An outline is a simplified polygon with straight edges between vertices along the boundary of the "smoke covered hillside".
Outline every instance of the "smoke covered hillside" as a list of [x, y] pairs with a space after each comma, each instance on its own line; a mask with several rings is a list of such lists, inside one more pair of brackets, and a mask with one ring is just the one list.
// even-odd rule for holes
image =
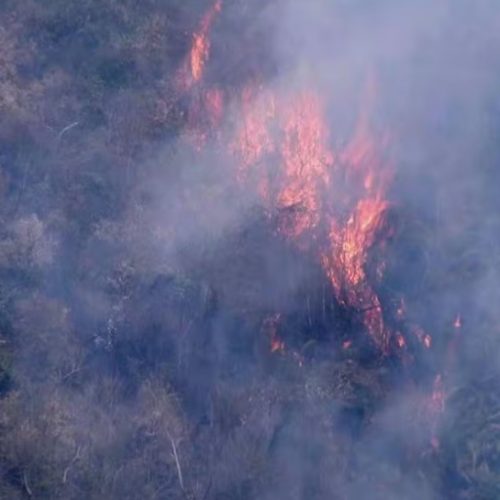
[[500, 498], [500, 197], [500, 5], [494, 0], [381, 1], [119, 0], [3, 0], [0, 9], [0, 499], [87, 499], [300, 500], [304, 499], [487, 500]]

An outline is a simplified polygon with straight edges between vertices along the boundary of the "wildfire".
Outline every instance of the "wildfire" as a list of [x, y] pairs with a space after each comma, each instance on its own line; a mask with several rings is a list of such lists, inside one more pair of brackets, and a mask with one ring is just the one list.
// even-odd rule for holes
[[190, 66], [192, 78], [196, 82], [201, 79], [206, 62], [209, 56], [210, 48], [210, 40], [208, 36], [211, 26], [217, 14], [221, 11], [222, 5], [222, 0], [217, 0], [211, 9], [206, 13], [201, 22], [199, 31], [193, 35], [193, 43], [190, 54]]
[[[315, 228], [321, 220], [322, 193], [329, 182], [329, 171], [333, 158], [327, 147], [328, 135], [322, 114], [322, 104], [317, 94], [313, 92], [304, 91], [278, 98], [271, 92], [265, 92], [256, 99], [251, 89], [245, 89], [242, 96], [242, 122], [238, 129], [231, 148], [240, 159], [242, 167], [239, 174], [241, 180], [257, 179], [257, 188], [263, 199], [271, 211], [279, 211], [283, 216], [279, 232], [291, 238], [297, 238], [307, 231]], [[278, 162], [280, 169], [271, 168], [265, 163], [266, 158], [271, 163]]]
[[[304, 85], [291, 89], [269, 88], [257, 81], [249, 82], [235, 99], [237, 112], [232, 114], [234, 121], [228, 131], [223, 131], [227, 95], [217, 88], [197, 87], [188, 117], [188, 135], [196, 149], [201, 149], [209, 137], [218, 137], [222, 148], [226, 147], [235, 162], [236, 180], [259, 195], [269, 218], [276, 221], [276, 232], [316, 257], [330, 281], [338, 303], [358, 316], [376, 345], [385, 353], [393, 346], [407, 348], [407, 341], [401, 332], [388, 326], [386, 314], [402, 324], [406, 319], [406, 306], [402, 297], [396, 310], [386, 310], [377, 292], [377, 284], [383, 281], [386, 264], [381, 257], [367, 265], [373, 249], [382, 249], [394, 233], [386, 217], [390, 204], [387, 194], [393, 178], [393, 167], [385, 153], [390, 142], [388, 134], [376, 132], [370, 124], [377, 90], [373, 78], [368, 78], [357, 121], [350, 139], [340, 147], [326, 114], [329, 104], [327, 96], [314, 85]], [[222, 0], [217, 0], [203, 17], [195, 34], [183, 76], [184, 90], [201, 81], [210, 50], [210, 31], [215, 18], [222, 8]], [[425, 348], [431, 349], [432, 337], [417, 326], [409, 326]], [[272, 336], [271, 352], [283, 351], [285, 346], [279, 338]], [[461, 324], [458, 317], [454, 327]]]
[[267, 190], [268, 173], [262, 167], [261, 161], [274, 152], [275, 146], [271, 131], [272, 124], [276, 117], [276, 101], [274, 95], [270, 92], [263, 92], [258, 99], [253, 87], [247, 87], [242, 91], [241, 102], [241, 119], [237, 129], [236, 136], [231, 145], [231, 151], [237, 156], [240, 161], [238, 172], [238, 179], [242, 182], [247, 182], [252, 169], [257, 171], [258, 176], [256, 184], [263, 199], [267, 202], [270, 195]]
[[313, 93], [303, 92], [298, 94], [292, 103], [284, 110], [283, 135], [281, 150], [283, 165], [283, 172], [282, 185], [277, 197], [278, 205], [284, 209], [297, 209], [290, 228], [284, 228], [285, 233], [294, 237], [302, 235], [305, 231], [314, 229], [320, 221], [322, 200], [322, 190], [330, 183], [330, 175], [329, 171], [333, 162], [333, 156], [326, 146], [328, 137], [327, 131], [322, 114], [321, 102], [318, 96]]
[[269, 337], [270, 345], [270, 350], [272, 354], [277, 352], [282, 353], [285, 351], [285, 344], [283, 340], [279, 338], [278, 331], [278, 326], [281, 319], [281, 314], [277, 313], [265, 319], [263, 323], [263, 329]]
[[[298, 89], [281, 95], [257, 85], [250, 85], [242, 91], [240, 102], [241, 119], [229, 149], [237, 156], [239, 167], [237, 176], [240, 181], [255, 186], [270, 214], [277, 214], [280, 221], [278, 231], [301, 246], [308, 246], [313, 241], [325, 240], [322, 234], [327, 233], [326, 243], [317, 246], [318, 257], [332, 283], [336, 296], [340, 303], [360, 311], [367, 330], [381, 348], [387, 349], [390, 333], [385, 326], [381, 303], [368, 281], [365, 270], [368, 253], [379, 236], [385, 213], [389, 205], [384, 194], [390, 179], [390, 170], [381, 160], [379, 152], [385, 145], [386, 139], [375, 140], [370, 132], [369, 114], [374, 98], [374, 86], [370, 80], [367, 89], [367, 95], [353, 139], [340, 151], [333, 151], [329, 128], [324, 113], [326, 102], [314, 88]], [[193, 144], [200, 150], [206, 140], [207, 130], [216, 128], [222, 119], [224, 102], [221, 91], [212, 89], [204, 93], [190, 112], [190, 132]], [[190, 78], [184, 78], [185, 89], [200, 80], [210, 51], [209, 32], [216, 15], [222, 9], [222, 1], [218, 0], [202, 19], [199, 29], [193, 36], [193, 42], [189, 57]], [[338, 199], [333, 199], [340, 191], [337, 186], [344, 186], [346, 192]], [[378, 279], [383, 277], [383, 264], [377, 271]]]
[[221, 90], [213, 88], [200, 93], [192, 100], [190, 109], [188, 111], [187, 128], [186, 135], [190, 142], [196, 150], [201, 151], [205, 145], [208, 139], [217, 128], [223, 119], [224, 107], [224, 98]]
[[[193, 35], [191, 49], [179, 74], [179, 91], [188, 97], [187, 136], [194, 148], [200, 151], [212, 140], [224, 157], [233, 161], [235, 179], [239, 186], [260, 198], [263, 210], [279, 236], [317, 260], [329, 281], [338, 306], [354, 318], [354, 325], [361, 325], [380, 353], [395, 354], [405, 366], [415, 361], [415, 345], [419, 346], [418, 355], [434, 348], [433, 336], [414, 322], [410, 304], [403, 296], [386, 298], [379, 295], [379, 290], [387, 290], [384, 281], [386, 266], [384, 249], [396, 234], [388, 214], [392, 208], [389, 194], [394, 176], [394, 166], [387, 155], [393, 137], [372, 125], [373, 109], [377, 94], [373, 78], [368, 78], [364, 94], [360, 96], [357, 119], [347, 140], [336, 137], [335, 117], [329, 112], [334, 103], [323, 90], [305, 78], [296, 86], [265, 85], [255, 74], [240, 90], [206, 85], [203, 76], [211, 53], [210, 30], [222, 6], [222, 0], [217, 0], [203, 17], [197, 30]], [[462, 324], [462, 317], [458, 315], [450, 321], [455, 331], [448, 347], [445, 362], [431, 384], [419, 392], [417, 416], [426, 425], [426, 437], [435, 451], [439, 449], [439, 423], [445, 408], [446, 393], [444, 381], [454, 365]], [[293, 361], [300, 367], [306, 366], [306, 354], [284, 335], [286, 329], [280, 313], [271, 313], [261, 324], [266, 349], [274, 360]], [[357, 340], [342, 336], [339, 349], [345, 357], [357, 355]]]
[[222, 11], [222, 0], [217, 0], [211, 8], [206, 12], [201, 21], [198, 30], [193, 34], [191, 47], [188, 59], [181, 71], [179, 79], [181, 88], [188, 90], [196, 83], [202, 79], [205, 67], [209, 57], [211, 44], [209, 36], [212, 25], [216, 17]]
[[[241, 165], [238, 176], [243, 183], [254, 180], [268, 210], [280, 215], [279, 232], [302, 246], [314, 244], [318, 257], [332, 283], [338, 302], [362, 312], [363, 321], [368, 331], [380, 346], [387, 348], [389, 333], [384, 323], [380, 300], [368, 282], [365, 270], [368, 254], [380, 236], [385, 213], [389, 205], [385, 193], [390, 180], [391, 168], [382, 162], [378, 149], [385, 147], [384, 137], [379, 143], [370, 136], [367, 117], [363, 114], [353, 139], [344, 149], [335, 152], [331, 146], [332, 139], [324, 113], [325, 104], [319, 93], [311, 89], [289, 92], [282, 96], [266, 91], [256, 98], [250, 89], [245, 89], [242, 98], [242, 120], [232, 144], [232, 150], [236, 153]], [[383, 264], [376, 273], [380, 279], [383, 275]], [[345, 192], [338, 196], [340, 185], [345, 185]], [[326, 243], [318, 244], [326, 230]]]
[[270, 349], [272, 353], [279, 352], [283, 352], [285, 349], [285, 345], [283, 341], [277, 338], [275, 338], [271, 340], [271, 349]]
[[[349, 189], [352, 193], [346, 207], [353, 206], [345, 222], [340, 217], [331, 217], [329, 238], [330, 246], [328, 253], [324, 253], [322, 257], [323, 264], [332, 282], [339, 301], [362, 312], [364, 324], [376, 343], [385, 351], [388, 347], [390, 332], [385, 325], [381, 302], [366, 276], [366, 265], [369, 252], [379, 238], [382, 241], [390, 236], [389, 232], [384, 233], [384, 216], [389, 206], [386, 194], [392, 175], [392, 168], [389, 163], [382, 161], [382, 153], [387, 143], [387, 137], [378, 138], [370, 132], [369, 114], [374, 96], [374, 86], [370, 80], [356, 132], [352, 140], [339, 155], [339, 167], [343, 172], [343, 177], [348, 180]], [[384, 272], [384, 262], [377, 267], [376, 278], [380, 280]], [[401, 346], [401, 340], [397, 339], [397, 343]]]

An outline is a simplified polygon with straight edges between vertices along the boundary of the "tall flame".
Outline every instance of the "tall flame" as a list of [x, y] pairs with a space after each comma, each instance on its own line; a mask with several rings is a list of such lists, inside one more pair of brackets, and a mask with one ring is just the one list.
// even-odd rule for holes
[[217, 0], [211, 9], [206, 13], [201, 22], [200, 29], [193, 36], [193, 43], [190, 54], [190, 66], [192, 78], [195, 82], [200, 80], [203, 74], [205, 64], [209, 56], [210, 48], [210, 40], [208, 35], [216, 15], [221, 11], [222, 5], [222, 0]]
[[[269, 218], [276, 222], [276, 232], [317, 258], [330, 282], [338, 304], [358, 316], [365, 330], [379, 350], [386, 353], [395, 348], [403, 363], [412, 359], [411, 337], [416, 338], [424, 350], [433, 348], [433, 339], [421, 326], [412, 323], [403, 296], [385, 305], [377, 290], [384, 277], [386, 264], [383, 260], [383, 252], [377, 251], [377, 262], [373, 262], [374, 250], [382, 250], [394, 233], [386, 215], [390, 206], [388, 192], [395, 170], [385, 154], [391, 141], [387, 134], [374, 131], [372, 120], [376, 91], [373, 79], [369, 78], [357, 121], [350, 140], [342, 142], [336, 138], [326, 114], [329, 104], [327, 96], [313, 85], [290, 89], [272, 89], [252, 81], [235, 97], [237, 113], [232, 127], [221, 127], [229, 117], [225, 110], [235, 108], [225, 103], [232, 91], [209, 87], [202, 82], [211, 47], [209, 35], [214, 21], [222, 6], [222, 0], [217, 0], [204, 16], [193, 36], [191, 49], [178, 75], [179, 90], [189, 95], [190, 107], [188, 112], [187, 133], [196, 149], [202, 149], [209, 137], [217, 139], [223, 150], [227, 148], [236, 165], [235, 176], [239, 183], [259, 196]], [[424, 415], [430, 426], [432, 447], [439, 448], [438, 431], [439, 419], [444, 410], [446, 394], [443, 376], [437, 373], [431, 390], [424, 395]], [[266, 317], [262, 326], [267, 335], [270, 353], [292, 357], [301, 367], [304, 361], [302, 355], [287, 346], [280, 334], [281, 314], [277, 313]], [[462, 326], [462, 317], [458, 315], [453, 323], [455, 334], [448, 351], [451, 356], [456, 348]], [[344, 339], [341, 348], [348, 353], [353, 345], [353, 339]], [[451, 365], [448, 361], [443, 372], [445, 376]]]
[[[389, 333], [384, 324], [380, 300], [368, 282], [365, 269], [368, 252], [380, 235], [385, 213], [389, 205], [385, 195], [391, 176], [391, 166], [383, 162], [380, 152], [388, 142], [386, 138], [376, 139], [371, 137], [367, 115], [361, 116], [354, 138], [341, 150], [333, 151], [329, 129], [323, 112], [325, 105], [319, 93], [309, 89], [278, 96], [268, 91], [253, 99], [250, 91], [246, 88], [242, 100], [242, 122], [232, 146], [241, 161], [240, 180], [257, 179], [258, 188], [269, 210], [281, 212], [280, 232], [303, 245], [305, 240], [319, 251], [318, 258], [331, 281], [338, 300], [343, 304], [361, 311], [366, 328], [380, 346], [387, 347]], [[326, 231], [327, 241], [322, 246], [319, 242]], [[340, 194], [337, 184], [346, 186], [345, 192]], [[383, 265], [377, 270], [380, 278], [383, 273]]]
[[[241, 160], [240, 179], [257, 179], [258, 189], [270, 209], [290, 212], [289, 224], [283, 224], [280, 230], [289, 237], [298, 237], [316, 227], [320, 221], [323, 191], [329, 182], [329, 170], [333, 162], [333, 157], [327, 146], [328, 140], [328, 131], [323, 118], [321, 100], [315, 92], [302, 91], [295, 94], [278, 97], [270, 92], [264, 92], [258, 99], [252, 100], [252, 92], [247, 88], [243, 94], [242, 102], [243, 118], [232, 147]], [[280, 166], [276, 169], [275, 161]]]
[[[201, 149], [209, 137], [218, 137], [223, 147], [229, 144], [229, 150], [236, 162], [236, 180], [259, 195], [269, 217], [277, 220], [276, 231], [316, 257], [330, 281], [338, 303], [356, 313], [376, 345], [386, 353], [392, 344], [403, 351], [408, 345], [400, 329], [390, 329], [384, 316], [394, 311], [385, 311], [376, 286], [384, 278], [385, 262], [379, 260], [367, 273], [369, 256], [375, 247], [382, 248], [393, 234], [385, 216], [390, 206], [387, 194], [393, 178], [393, 165], [384, 155], [390, 141], [387, 134], [375, 133], [371, 123], [376, 92], [373, 78], [369, 78], [356, 125], [349, 141], [340, 147], [325, 116], [329, 103], [324, 94], [313, 85], [286, 90], [272, 89], [255, 83], [247, 85], [237, 99], [237, 121], [226, 136], [221, 126], [225, 117], [227, 92], [200, 84], [192, 94], [188, 118], [187, 136], [196, 149]], [[201, 82], [210, 53], [210, 31], [216, 16], [222, 9], [222, 0], [217, 0], [203, 17], [195, 34], [188, 58], [181, 73], [184, 92]], [[426, 349], [432, 348], [432, 338], [419, 327], [410, 325], [410, 329]], [[403, 304], [393, 318], [401, 323], [406, 320]]]
[[188, 90], [195, 84], [201, 80], [203, 76], [205, 67], [210, 55], [211, 42], [209, 37], [211, 28], [216, 17], [222, 11], [222, 0], [216, 0], [212, 7], [208, 10], [202, 18], [198, 30], [193, 34], [191, 47], [187, 61], [181, 69], [180, 74], [178, 78], [181, 88]]
[[[322, 261], [340, 302], [361, 312], [365, 326], [372, 337], [380, 347], [387, 350], [390, 333], [385, 326], [381, 302], [366, 276], [366, 265], [369, 252], [379, 238], [388, 238], [391, 232], [382, 233], [384, 216], [389, 205], [386, 194], [392, 175], [391, 164], [382, 160], [382, 153], [387, 145], [387, 137], [377, 137], [370, 130], [370, 115], [375, 95], [375, 86], [370, 78], [367, 88], [363, 105], [354, 137], [340, 154], [339, 164], [347, 181], [348, 188], [352, 193], [347, 203], [353, 207], [348, 213], [347, 219], [331, 218], [329, 235], [330, 245], [329, 252], [323, 254]], [[385, 270], [382, 262], [377, 269], [376, 278], [381, 279]], [[396, 334], [397, 343], [401, 347], [402, 343]]]
[[323, 190], [330, 183], [330, 175], [329, 171], [333, 163], [333, 157], [327, 146], [328, 133], [322, 113], [322, 104], [320, 99], [314, 92], [299, 92], [293, 102], [283, 110], [283, 136], [281, 148], [281, 153], [283, 164], [283, 174], [282, 185], [277, 197], [279, 207], [297, 209], [290, 228], [284, 230], [294, 236], [301, 236], [305, 231], [314, 229], [320, 223]]

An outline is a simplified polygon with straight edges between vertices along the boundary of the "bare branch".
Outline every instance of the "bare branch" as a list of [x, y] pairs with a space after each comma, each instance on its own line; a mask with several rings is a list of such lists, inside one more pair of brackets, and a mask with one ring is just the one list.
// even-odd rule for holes
[[64, 134], [73, 128], [79, 125], [79, 122], [77, 121], [66, 126], [59, 132], [57, 136], [58, 140], [61, 140]]
[[79, 445], [78, 447], [75, 454], [75, 455], [69, 464], [65, 469], [64, 471], [62, 480], [63, 484], [65, 484], [67, 480], [67, 476], [71, 467], [74, 463], [74, 462], [80, 458], [80, 454], [81, 448]]
[[175, 442], [169, 434], [168, 436], [172, 447], [173, 455], [175, 460], [179, 481], [182, 490], [184, 490], [184, 484], [182, 471], [178, 456], [177, 450]]
[[26, 491], [29, 497], [30, 495], [30, 498], [33, 494], [28, 482], [28, 479], [26, 471], [23, 471], [23, 483]]

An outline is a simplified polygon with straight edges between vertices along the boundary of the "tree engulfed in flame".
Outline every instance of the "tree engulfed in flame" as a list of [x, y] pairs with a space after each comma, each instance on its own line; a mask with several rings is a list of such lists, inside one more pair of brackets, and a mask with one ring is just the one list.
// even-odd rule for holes
[[[277, 220], [276, 232], [317, 257], [331, 283], [338, 303], [359, 315], [367, 331], [380, 350], [388, 352], [392, 344], [400, 349], [407, 349], [407, 341], [401, 332], [387, 326], [382, 302], [376, 291], [377, 283], [383, 280], [386, 263], [382, 260], [370, 266], [370, 277], [367, 273], [369, 253], [376, 246], [382, 247], [394, 233], [385, 216], [390, 206], [387, 193], [392, 181], [394, 169], [385, 152], [390, 142], [387, 134], [375, 133], [371, 121], [376, 94], [374, 79], [370, 76], [362, 99], [357, 124], [349, 141], [339, 147], [327, 119], [328, 99], [314, 84], [290, 89], [269, 88], [255, 82], [244, 87], [236, 101], [236, 119], [228, 134], [220, 127], [224, 120], [227, 95], [217, 88], [199, 89], [192, 101], [188, 122], [188, 135], [197, 149], [201, 150], [209, 136], [217, 137], [221, 146], [235, 161], [235, 177], [240, 184], [257, 193], [268, 215]], [[184, 90], [201, 81], [209, 55], [210, 43], [209, 34], [216, 15], [221, 11], [222, 1], [218, 0], [203, 17], [193, 39], [188, 61], [188, 76], [184, 73]], [[432, 348], [432, 337], [414, 324], [412, 331], [426, 349]], [[396, 321], [405, 321], [405, 305], [402, 298], [401, 306], [395, 312]]]
[[[298, 237], [317, 226], [321, 219], [322, 194], [329, 181], [329, 170], [333, 162], [332, 156], [327, 147], [327, 130], [322, 115], [321, 101], [315, 93], [304, 91], [292, 96], [279, 97], [266, 90], [259, 98], [252, 100], [252, 91], [246, 88], [242, 97], [242, 120], [232, 144], [232, 149], [241, 161], [240, 180], [256, 179], [256, 185], [266, 204], [272, 210], [282, 210], [294, 214], [288, 220], [289, 224], [282, 225], [281, 232], [290, 237]], [[275, 165], [276, 160], [280, 166], [278, 170]]]
[[[221, 11], [222, 1], [218, 0], [203, 18], [193, 38], [189, 56], [180, 73], [180, 90], [191, 96], [186, 135], [197, 150], [202, 150], [210, 137], [235, 164], [234, 175], [236, 182], [259, 197], [267, 215], [275, 224], [276, 233], [317, 258], [329, 280], [338, 304], [360, 318], [367, 334], [381, 353], [397, 352], [403, 362], [412, 361], [412, 336], [426, 350], [433, 348], [433, 339], [424, 329], [409, 319], [404, 297], [385, 304], [377, 291], [383, 280], [386, 267], [384, 247], [396, 233], [386, 215], [390, 207], [388, 192], [394, 176], [394, 168], [386, 153], [391, 142], [389, 135], [375, 130], [371, 123], [376, 92], [373, 78], [368, 78], [357, 121], [349, 141], [340, 141], [335, 136], [328, 114], [330, 103], [327, 96], [313, 84], [284, 89], [251, 82], [240, 91], [204, 86], [202, 80], [210, 54], [209, 34], [216, 15]], [[431, 431], [431, 444], [436, 450], [439, 446], [437, 435], [439, 417], [444, 410], [446, 395], [442, 374], [437, 374], [431, 392], [424, 395], [423, 413]], [[281, 313], [272, 313], [261, 323], [272, 354], [285, 355], [303, 367], [304, 359], [300, 353], [288, 347], [280, 334]], [[347, 338], [340, 346], [345, 351], [350, 351], [354, 341]], [[458, 315], [453, 324], [456, 334], [462, 328], [462, 318]]]
[[284, 208], [295, 208], [295, 216], [292, 226], [289, 231], [293, 236], [299, 236], [308, 230], [314, 229], [320, 222], [322, 207], [322, 192], [330, 181], [329, 171], [333, 163], [333, 157], [327, 146], [328, 132], [323, 119], [321, 101], [314, 92], [300, 92], [292, 102], [283, 108], [283, 136], [281, 148], [283, 171], [282, 185], [277, 198], [278, 205]]
[[[386, 144], [385, 138], [378, 142], [369, 135], [368, 121], [363, 115], [353, 140], [337, 153], [331, 146], [332, 140], [324, 113], [325, 105], [318, 92], [309, 89], [278, 95], [266, 90], [257, 95], [246, 89], [242, 97], [242, 118], [232, 145], [241, 165], [238, 177], [242, 181], [255, 182], [268, 210], [283, 215], [279, 229], [280, 233], [302, 245], [312, 246], [331, 281], [339, 302], [362, 312], [365, 326], [379, 346], [387, 347], [388, 332], [384, 324], [380, 301], [368, 282], [365, 269], [368, 252], [380, 235], [384, 214], [389, 205], [385, 195], [390, 179], [391, 168], [382, 162], [378, 149]], [[349, 180], [345, 192], [340, 195], [336, 183], [345, 183], [345, 178]]]

